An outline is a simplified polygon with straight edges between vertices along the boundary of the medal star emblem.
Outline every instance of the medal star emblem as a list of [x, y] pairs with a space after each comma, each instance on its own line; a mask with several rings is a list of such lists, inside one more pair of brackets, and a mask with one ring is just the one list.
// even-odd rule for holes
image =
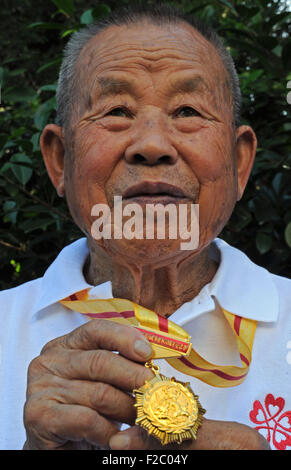
[[197, 430], [201, 424], [202, 418], [205, 411], [201, 406], [197, 397], [193, 392], [188, 383], [179, 382], [172, 378], [160, 376], [154, 368], [155, 376], [152, 380], [146, 382], [144, 386], [134, 391], [136, 400], [135, 406], [137, 410], [136, 424], [144, 428], [147, 432], [155, 437], [164, 445], [175, 442], [180, 443], [185, 440], [190, 439], [196, 439]]

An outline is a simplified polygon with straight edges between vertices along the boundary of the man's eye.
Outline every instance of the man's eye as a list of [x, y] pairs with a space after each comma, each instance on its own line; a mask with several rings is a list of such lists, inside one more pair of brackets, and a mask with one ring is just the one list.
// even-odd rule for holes
[[184, 118], [196, 116], [201, 116], [201, 114], [193, 108], [189, 106], [185, 106], [180, 108], [175, 112], [175, 117], [180, 117]]
[[121, 117], [132, 117], [132, 116], [128, 109], [122, 107], [118, 107], [109, 111], [106, 115]]

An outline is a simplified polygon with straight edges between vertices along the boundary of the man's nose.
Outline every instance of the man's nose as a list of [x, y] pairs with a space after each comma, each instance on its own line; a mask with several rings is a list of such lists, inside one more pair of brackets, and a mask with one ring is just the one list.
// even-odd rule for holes
[[169, 138], [169, 130], [167, 127], [165, 122], [156, 119], [151, 122], [148, 119], [146, 124], [140, 127], [131, 144], [126, 150], [125, 154], [125, 158], [128, 163], [135, 164], [142, 164], [151, 166], [159, 164], [167, 164], [172, 165], [176, 163], [178, 157], [178, 153]]

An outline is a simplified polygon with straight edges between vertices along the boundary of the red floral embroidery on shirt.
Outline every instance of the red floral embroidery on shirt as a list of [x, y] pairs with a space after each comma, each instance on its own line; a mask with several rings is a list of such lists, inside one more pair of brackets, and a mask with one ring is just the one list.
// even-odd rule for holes
[[[252, 422], [258, 425], [254, 428], [258, 430], [267, 429], [267, 434], [266, 438], [270, 443], [272, 438], [273, 445], [279, 450], [285, 450], [287, 446], [291, 446], [291, 411], [282, 412], [285, 405], [285, 400], [281, 397], [276, 398], [276, 400], [272, 394], [267, 394], [264, 401], [265, 409], [259, 400], [254, 401], [252, 411], [250, 411], [249, 415]], [[258, 415], [260, 411], [262, 412], [261, 419], [258, 419]], [[270, 410], [270, 406], [275, 407]]]

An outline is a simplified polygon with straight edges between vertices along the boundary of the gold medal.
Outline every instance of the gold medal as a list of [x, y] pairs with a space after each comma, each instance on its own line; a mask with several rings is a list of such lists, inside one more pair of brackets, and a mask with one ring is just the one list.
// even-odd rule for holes
[[[189, 358], [195, 353], [190, 342], [191, 338], [186, 330], [167, 319], [146, 308], [125, 299], [88, 299], [87, 291], [74, 294], [60, 303], [73, 310], [78, 311], [92, 319], [100, 318], [131, 326], [138, 329], [151, 343], [153, 352], [152, 359], [164, 358], [176, 369], [193, 376], [192, 363]], [[137, 414], [136, 423], [145, 429], [149, 434], [154, 436], [164, 445], [171, 443], [179, 443], [188, 439], [195, 439], [205, 411], [201, 406], [198, 398], [191, 389], [189, 383], [180, 382], [160, 375], [158, 367], [149, 362], [145, 365], [152, 369], [155, 374], [155, 378], [145, 383], [139, 390], [134, 390], [136, 401]], [[199, 364], [197, 368], [201, 371], [205, 364]], [[178, 362], [182, 359], [187, 362]]]
[[202, 417], [205, 412], [201, 405], [197, 397], [193, 392], [189, 384], [177, 381], [173, 377], [172, 379], [159, 375], [159, 367], [148, 361], [145, 366], [151, 368], [156, 375], [152, 380], [148, 381], [140, 388], [134, 391], [136, 400], [137, 416], [135, 423], [141, 426], [150, 434], [157, 438], [164, 445], [175, 442], [180, 444], [183, 440], [192, 439], [196, 439], [197, 430], [201, 424]]

